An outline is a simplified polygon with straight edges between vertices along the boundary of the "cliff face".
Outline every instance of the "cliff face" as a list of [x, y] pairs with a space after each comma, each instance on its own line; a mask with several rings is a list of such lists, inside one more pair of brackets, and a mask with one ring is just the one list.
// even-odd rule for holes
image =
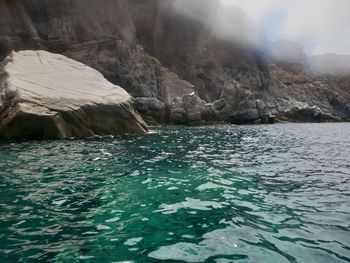
[[139, 101], [141, 112], [159, 121], [167, 121], [169, 117], [166, 111], [165, 103], [169, 104], [172, 98], [192, 92], [192, 85], [180, 79], [174, 74], [162, 66], [158, 60], [148, 55], [136, 39], [134, 24], [131, 15], [129, 1], [123, 0], [86, 0], [50, 0], [6, 1], [0, 0], [0, 51], [3, 58], [10, 50], [33, 49], [42, 49], [60, 53], [91, 66], [104, 74], [107, 79], [123, 87]]
[[[0, 0], [0, 56], [4, 57], [10, 50], [33, 49], [43, 49], [62, 54], [89, 65], [103, 73], [105, 77], [115, 84], [120, 85], [136, 98], [139, 110], [148, 121], [165, 122], [229, 121], [235, 123], [272, 122], [276, 119], [299, 121], [320, 121], [345, 120], [350, 117], [350, 98], [345, 81], [338, 82], [328, 79], [316, 79], [301, 71], [296, 71], [291, 68], [268, 64], [263, 53], [256, 44], [256, 34], [241, 35], [251, 29], [243, 14], [235, 8], [223, 8], [220, 1], [212, 0], [60, 0]], [[241, 28], [239, 38], [235, 35], [236, 30], [231, 28]]]
[[68, 0], [30, 0], [26, 1], [16, 0], [2, 0], [0, 3], [1, 45], [3, 51], [13, 48], [47, 48], [53, 51], [60, 52], [65, 52], [75, 47], [85, 45], [92, 41], [98, 41], [102, 42], [114, 39], [121, 39], [128, 44], [134, 43], [134, 28], [129, 14], [127, 1], [89, 0], [84, 1]]
[[[163, 65], [175, 72], [182, 78], [192, 83], [201, 98], [209, 102], [219, 99], [226, 82], [237, 80], [247, 88], [261, 90], [267, 87], [267, 81], [269, 77], [267, 64], [259, 50], [253, 46], [249, 39], [245, 39], [246, 43], [240, 43], [237, 41], [245, 36], [234, 36], [234, 27], [244, 26], [241, 11], [234, 7], [226, 7], [224, 12], [220, 1], [208, 0], [175, 1], [171, 0], [158, 1], [154, 0], [150, 6], [150, 1], [136, 1], [132, 12], [135, 23], [137, 37], [140, 42], [151, 55], [159, 59]], [[230, 25], [227, 29], [223, 28], [226, 23]], [[240, 17], [236, 21], [231, 18]], [[243, 30], [249, 30], [247, 25]]]

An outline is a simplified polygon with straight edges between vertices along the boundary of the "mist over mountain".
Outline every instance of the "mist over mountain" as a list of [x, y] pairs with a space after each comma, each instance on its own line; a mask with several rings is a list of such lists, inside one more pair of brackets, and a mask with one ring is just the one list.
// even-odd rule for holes
[[265, 51], [270, 60], [271, 63], [279, 64], [280, 65], [289, 67], [291, 69], [305, 71], [309, 72], [310, 74], [321, 75], [350, 75], [350, 55], [329, 54], [325, 54], [313, 56], [309, 56], [306, 54], [302, 45], [285, 40], [278, 40], [269, 42]]
[[270, 58], [278, 63], [283, 63], [300, 67], [301, 66], [316, 74], [326, 74], [330, 72], [337, 74], [350, 74], [350, 63], [347, 57], [350, 53], [350, 30], [348, 26], [350, 19], [348, 15], [350, 8], [350, 2], [346, 0], [298, 1], [283, 1], [269, 0], [265, 1], [253, 0], [242, 1], [232, 0], [227, 0], [222, 2], [227, 6], [233, 6], [240, 10], [244, 15], [246, 20], [250, 21], [250, 34], [254, 35], [256, 31], [261, 37], [255, 39], [258, 46], [265, 51]]
[[350, 22], [349, 12], [350, 8], [350, 1], [346, 0], [307, 0], [309, 1], [299, 0], [292, 1], [286, 0], [247, 0], [243, 1], [237, 0], [225, 0], [225, 4], [239, 6], [264, 34], [269, 41], [273, 41], [279, 39], [283, 39], [303, 45], [307, 54], [312, 55], [317, 55], [327, 53], [346, 54], [350, 55], [350, 29], [348, 26]]
[[281, 65], [285, 65], [291, 69], [300, 70], [308, 70], [309, 59], [304, 50], [303, 46], [299, 44], [291, 42], [286, 40], [280, 39], [281, 40], [272, 41], [268, 42], [265, 51], [270, 59], [270, 63], [275, 63]]
[[327, 54], [326, 54], [321, 55], [313, 56], [310, 59], [310, 64], [312, 71], [318, 74], [324, 75], [325, 74], [337, 74], [346, 75], [350, 74], [350, 55]]

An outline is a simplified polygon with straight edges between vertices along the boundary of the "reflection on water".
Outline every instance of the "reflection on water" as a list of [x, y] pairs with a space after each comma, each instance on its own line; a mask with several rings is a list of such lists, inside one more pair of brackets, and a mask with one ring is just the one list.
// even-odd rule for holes
[[350, 262], [350, 124], [293, 124], [289, 125], [258, 126], [156, 127], [153, 133], [143, 137], [126, 137], [60, 141], [0, 143], [0, 258], [5, 262], [154, 262], [161, 260], [179, 262], [216, 262], [221, 263], [236, 262]]

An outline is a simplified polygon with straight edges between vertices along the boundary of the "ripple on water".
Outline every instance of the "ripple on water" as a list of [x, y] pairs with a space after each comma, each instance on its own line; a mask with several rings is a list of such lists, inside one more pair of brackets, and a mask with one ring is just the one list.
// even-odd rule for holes
[[32, 261], [47, 262], [149, 262], [174, 260], [180, 262], [267, 262], [272, 263], [295, 262], [350, 262], [350, 168], [349, 163], [350, 149], [349, 124], [292, 124], [288, 125], [258, 126], [155, 127], [154, 132], [146, 136], [125, 136], [79, 140], [0, 143], [0, 256], [4, 262]]

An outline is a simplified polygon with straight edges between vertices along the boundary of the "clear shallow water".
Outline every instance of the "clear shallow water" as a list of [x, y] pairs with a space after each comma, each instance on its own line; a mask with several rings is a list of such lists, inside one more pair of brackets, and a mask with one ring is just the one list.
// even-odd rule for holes
[[158, 262], [162, 260], [166, 262], [267, 262], [271, 263], [296, 262], [350, 262], [350, 124], [294, 124], [290, 125], [257, 126], [157, 127], [152, 134], [142, 137], [128, 137], [80, 140], [10, 143], [0, 143], [0, 262]]

